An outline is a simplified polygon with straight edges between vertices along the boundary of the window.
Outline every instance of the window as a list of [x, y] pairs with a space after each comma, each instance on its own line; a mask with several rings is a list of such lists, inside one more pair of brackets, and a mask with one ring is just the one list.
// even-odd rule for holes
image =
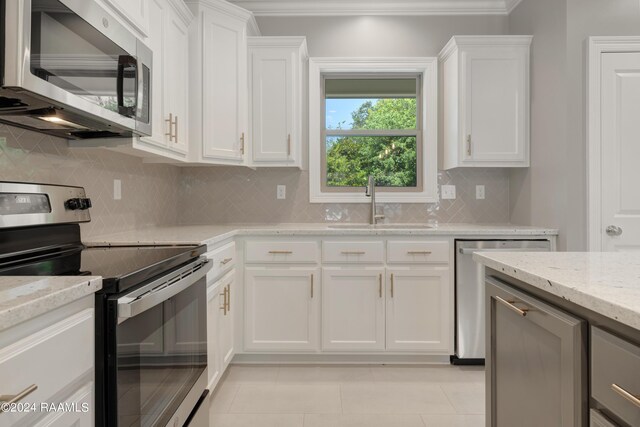
[[324, 98], [322, 139], [325, 143], [322, 152], [322, 191], [353, 191], [355, 187], [365, 187], [369, 175], [373, 175], [379, 191], [419, 191], [423, 183], [419, 165], [422, 139], [420, 129], [422, 123], [418, 120], [420, 107], [420, 75], [346, 75], [324, 74], [323, 78]]
[[373, 175], [377, 186], [378, 198], [381, 202], [437, 202], [436, 188], [437, 174], [437, 113], [436, 59], [430, 58], [360, 60], [356, 59], [314, 58], [310, 60], [309, 170], [310, 174], [310, 202], [368, 202], [363, 190], [369, 175]]

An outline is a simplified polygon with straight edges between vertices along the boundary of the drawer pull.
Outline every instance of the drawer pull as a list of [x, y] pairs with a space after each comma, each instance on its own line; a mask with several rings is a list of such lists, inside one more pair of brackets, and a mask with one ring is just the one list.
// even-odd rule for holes
[[395, 274], [391, 273], [390, 278], [390, 293], [392, 299], [394, 296], [394, 275]]
[[[0, 402], [7, 404], [12, 404], [18, 402], [33, 392], [38, 388], [36, 384], [33, 384], [28, 387], [22, 391], [15, 395], [0, 395]], [[2, 409], [0, 406], [0, 413], [4, 411]]]
[[514, 305], [513, 306], [514, 301], [508, 301], [498, 296], [494, 296], [495, 300], [499, 302], [517, 313], [521, 316], [524, 317], [526, 316], [529, 309], [523, 309], [519, 308]]
[[226, 258], [223, 260], [219, 262], [223, 265], [225, 265], [234, 259], [231, 256], [230, 258]]
[[611, 389], [622, 397], [624, 398], [636, 406], [640, 408], [640, 397], [634, 395], [630, 393], [621, 387], [614, 383], [611, 385]]
[[280, 250], [272, 250], [267, 253], [272, 254], [292, 254], [293, 252], [294, 251]]
[[367, 252], [363, 251], [341, 251], [341, 254], [346, 255], [363, 255]]
[[429, 251], [408, 251], [407, 254], [410, 255], [429, 255], [433, 252]]

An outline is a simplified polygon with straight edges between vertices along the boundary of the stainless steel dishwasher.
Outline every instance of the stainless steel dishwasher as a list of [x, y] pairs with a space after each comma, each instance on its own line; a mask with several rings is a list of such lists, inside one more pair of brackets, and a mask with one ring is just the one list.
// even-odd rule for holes
[[472, 260], [473, 252], [528, 252], [551, 251], [551, 244], [549, 240], [456, 240], [455, 264], [456, 268], [455, 285], [456, 339], [456, 354], [451, 357], [451, 363], [456, 364], [484, 364], [485, 352], [485, 329], [484, 282], [483, 269], [481, 265]]

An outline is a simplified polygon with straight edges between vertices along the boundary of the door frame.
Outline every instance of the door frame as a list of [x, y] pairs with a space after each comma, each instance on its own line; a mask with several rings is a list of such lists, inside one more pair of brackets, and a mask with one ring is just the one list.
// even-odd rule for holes
[[587, 224], [588, 246], [589, 251], [602, 251], [602, 189], [601, 182], [602, 174], [601, 165], [602, 151], [601, 128], [601, 54], [606, 53], [640, 52], [640, 36], [598, 36], [588, 38], [587, 54], [586, 115], [587, 163], [587, 192], [588, 201]]

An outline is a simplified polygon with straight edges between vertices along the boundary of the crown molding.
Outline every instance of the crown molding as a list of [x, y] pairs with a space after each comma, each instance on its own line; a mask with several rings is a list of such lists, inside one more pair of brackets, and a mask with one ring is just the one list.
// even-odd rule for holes
[[325, 1], [276, 0], [231, 0], [236, 5], [251, 11], [257, 16], [327, 16], [382, 15], [392, 16], [435, 15], [507, 15], [523, 0], [470, 0], [460, 1], [438, 0], [416, 1], [403, 1], [383, 0], [378, 2], [348, 1], [339, 1], [335, 0]]

